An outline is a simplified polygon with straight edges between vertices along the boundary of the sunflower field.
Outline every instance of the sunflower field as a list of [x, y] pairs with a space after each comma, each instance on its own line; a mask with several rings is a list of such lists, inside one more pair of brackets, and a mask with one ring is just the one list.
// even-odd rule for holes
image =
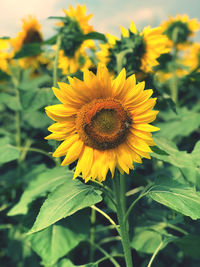
[[129, 28], [119, 27], [119, 37], [110, 34], [96, 31], [90, 22], [92, 15], [87, 13], [86, 5], [76, 5], [63, 10], [63, 17], [48, 17], [55, 22], [55, 35], [48, 39], [44, 37], [41, 26], [36, 17], [31, 15], [22, 18], [21, 31], [14, 37], [0, 36], [0, 214], [0, 266], [4, 267], [102, 267], [145, 267], [186, 266], [195, 267], [200, 266], [200, 90], [200, 43], [195, 42], [195, 35], [200, 29], [200, 21], [183, 14], [171, 17], [154, 28], [147, 26], [140, 31], [132, 20]]

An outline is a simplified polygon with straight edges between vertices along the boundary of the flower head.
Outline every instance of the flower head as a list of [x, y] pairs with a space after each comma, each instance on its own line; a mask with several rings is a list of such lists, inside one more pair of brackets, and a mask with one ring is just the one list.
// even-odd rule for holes
[[145, 28], [142, 32], [138, 32], [133, 22], [131, 22], [130, 29], [128, 30], [121, 26], [121, 31], [122, 35], [120, 39], [110, 35], [107, 35], [108, 43], [100, 45], [101, 51], [98, 52], [97, 55], [100, 62], [108, 64], [109, 69], [113, 69], [117, 72], [116, 68], [117, 64], [117, 58], [123, 54], [123, 61], [122, 63], [123, 67], [126, 67], [128, 73], [136, 73], [141, 71], [146, 72], [151, 72], [153, 67], [159, 64], [157, 60], [156, 60], [161, 54], [169, 52], [169, 48], [167, 46], [167, 38], [162, 33], [162, 28], [160, 27], [155, 28], [151, 29], [150, 26]]
[[189, 47], [188, 48], [185, 52], [184, 57], [184, 61], [185, 65], [189, 67], [190, 71], [192, 71], [196, 69], [199, 69], [196, 71], [200, 72], [200, 43], [192, 43], [194, 44]]
[[[18, 34], [15, 38], [11, 39], [11, 46], [12, 46], [15, 53], [19, 51], [23, 48], [24, 45], [39, 43], [43, 42], [43, 36], [41, 30], [41, 26], [35, 16], [30, 15], [23, 19], [22, 20], [22, 31], [18, 33]], [[30, 67], [34, 70], [37, 69], [41, 62], [42, 65], [44, 61], [48, 61], [39, 53], [39, 54], [31, 56], [20, 58], [19, 61], [20, 66], [25, 69], [29, 67]]]
[[81, 37], [86, 34], [93, 31], [93, 26], [89, 25], [88, 21], [93, 15], [86, 15], [86, 9], [85, 5], [82, 6], [78, 4], [75, 10], [72, 6], [69, 6], [69, 10], [63, 10], [66, 16], [63, 18], [62, 22], [59, 22], [59, 31], [62, 37], [61, 40], [61, 49], [59, 53], [59, 61], [58, 66], [62, 69], [62, 73], [65, 74], [73, 73], [82, 68], [92, 66], [92, 62], [87, 54], [87, 50], [95, 48], [95, 43], [91, 40], [86, 40], [84, 41]]
[[12, 54], [10, 51], [9, 53], [10, 45], [9, 39], [0, 39], [0, 71], [4, 72], [5, 73], [9, 73], [9, 71], [8, 66], [11, 60], [13, 55]]
[[181, 15], [179, 14], [174, 18], [170, 16], [169, 20], [162, 23], [164, 24], [160, 25], [162, 26], [164, 34], [166, 34], [170, 41], [169, 43], [172, 47], [174, 41], [175, 44], [183, 44], [187, 42], [189, 37], [193, 36], [195, 32], [199, 30], [200, 28], [200, 24], [197, 19], [191, 19], [191, 21], [187, 15]]
[[91, 179], [105, 180], [107, 174], [109, 169], [113, 177], [116, 167], [122, 172], [129, 173], [129, 169], [133, 169], [133, 162], [142, 163], [141, 157], [150, 158], [148, 153], [151, 152], [150, 146], [154, 145], [151, 132], [159, 129], [149, 124], [156, 118], [158, 111], [152, 110], [156, 102], [156, 98], [150, 98], [153, 92], [151, 89], [144, 90], [145, 85], [144, 81], [136, 85], [135, 74], [126, 79], [126, 72], [124, 68], [115, 80], [104, 65], [99, 64], [96, 76], [90, 71], [84, 69], [84, 82], [76, 78], [67, 77], [70, 84], [62, 83], [58, 83], [60, 89], [53, 88], [54, 94], [63, 103], [46, 107], [46, 112], [48, 116], [56, 122], [47, 129], [52, 132], [46, 139], [54, 139], [62, 142], [53, 154], [54, 157], [66, 156], [61, 165], [64, 166], [78, 160], [74, 175], [74, 179], [81, 174], [83, 178], [86, 182]]

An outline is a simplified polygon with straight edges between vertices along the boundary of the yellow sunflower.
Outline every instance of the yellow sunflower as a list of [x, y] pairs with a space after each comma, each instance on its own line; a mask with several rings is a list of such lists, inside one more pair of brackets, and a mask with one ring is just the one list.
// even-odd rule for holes
[[198, 68], [198, 72], [200, 72], [200, 43], [195, 43], [192, 45], [185, 51], [184, 60], [185, 65], [189, 67], [190, 71], [192, 71], [196, 69], [197, 68]]
[[[43, 40], [43, 36], [41, 30], [41, 26], [38, 22], [36, 18], [36, 17], [30, 15], [23, 19], [22, 20], [22, 31], [18, 33], [17, 37], [11, 39], [11, 44], [15, 53], [21, 50], [23, 46], [24, 45], [34, 43], [41, 43]], [[20, 58], [19, 61], [20, 66], [25, 69], [26, 68], [31, 67], [35, 70], [39, 65], [39, 64], [44, 62], [44, 59], [40, 53], [39, 55]]]
[[188, 38], [194, 35], [194, 33], [200, 29], [200, 21], [199, 23], [197, 19], [188, 19], [190, 18], [186, 15], [184, 15], [176, 14], [178, 15], [174, 18], [170, 16], [168, 21], [163, 22], [161, 26], [163, 28], [163, 32], [168, 36], [169, 40], [169, 42], [168, 42], [170, 46], [173, 46], [173, 42], [177, 44], [179, 44], [179, 49], [181, 49], [183, 44], [187, 44]]
[[93, 63], [87, 54], [87, 51], [90, 47], [90, 49], [94, 49], [94, 42], [91, 40], [85, 40], [81, 45], [76, 51], [73, 57], [69, 57], [65, 55], [64, 51], [62, 48], [59, 52], [59, 54], [58, 69], [59, 67], [62, 71], [62, 73], [67, 75], [71, 73], [75, 73], [78, 69], [82, 70], [85, 68], [89, 68], [93, 66]]
[[10, 47], [10, 43], [8, 39], [0, 39], [0, 70], [1, 70], [6, 73], [9, 73], [9, 71], [8, 67], [10, 62], [11, 62], [12, 56], [13, 56], [11, 52], [9, 52]]
[[143, 82], [136, 84], [135, 75], [130, 76], [126, 80], [126, 72], [124, 68], [118, 76], [114, 79], [103, 64], [99, 64], [96, 76], [90, 70], [84, 70], [84, 82], [76, 78], [67, 77], [70, 84], [62, 83], [58, 83], [60, 89], [53, 88], [54, 94], [63, 103], [46, 107], [46, 112], [48, 116], [56, 122], [47, 129], [52, 133], [45, 138], [48, 139], [54, 139], [62, 142], [53, 154], [54, 157], [66, 156], [61, 165], [64, 166], [78, 160], [74, 175], [74, 179], [81, 174], [86, 183], [90, 179], [96, 179], [100, 181], [104, 181], [109, 170], [113, 177], [116, 167], [122, 173], [124, 172], [129, 173], [129, 169], [133, 169], [133, 162], [142, 163], [141, 156], [150, 159], [149, 152], [153, 152], [149, 147], [154, 145], [151, 132], [159, 130], [160, 129], [149, 124], [155, 120], [158, 111], [152, 110], [156, 102], [156, 98], [150, 98], [154, 90], [149, 89], [144, 91], [145, 83]]
[[161, 54], [169, 52], [169, 47], [167, 47], [167, 42], [168, 40], [165, 35], [162, 34], [162, 28], [160, 27], [155, 28], [151, 29], [150, 26], [146, 27], [142, 32], [138, 32], [134, 24], [131, 20], [131, 24], [129, 30], [128, 30], [121, 26], [122, 39], [119, 39], [114, 36], [110, 35], [106, 35], [107, 37], [108, 43], [100, 45], [101, 50], [97, 54], [98, 59], [102, 63], [107, 63], [108, 65], [112, 65], [109, 69], [113, 69], [114, 65], [116, 65], [116, 54], [123, 51], [127, 50], [129, 47], [133, 51], [126, 54], [126, 64], [123, 65], [127, 68], [128, 66], [132, 72], [139, 72], [141, 71], [146, 73], [151, 72], [153, 67], [159, 64], [157, 60], [156, 60]]
[[92, 18], [93, 14], [86, 15], [86, 7], [87, 6], [83, 5], [82, 6], [78, 4], [75, 10], [70, 4], [69, 9], [69, 10], [62, 9], [66, 15], [67, 16], [76, 20], [79, 24], [84, 34], [86, 34], [93, 31], [93, 26], [89, 25], [89, 20]]
[[88, 50], [95, 50], [95, 45], [94, 41], [90, 40], [81, 41], [81, 42], [77, 41], [77, 35], [86, 34], [93, 31], [93, 26], [89, 25], [89, 21], [93, 15], [86, 15], [86, 5], [77, 5], [76, 9], [69, 5], [69, 10], [63, 10], [66, 15], [66, 18], [70, 19], [65, 26], [65, 22], [60, 22], [58, 25], [62, 27], [62, 40], [61, 49], [59, 52], [58, 66], [62, 71], [63, 74], [67, 74], [74, 73], [79, 69], [88, 68], [93, 66], [93, 64], [89, 57], [87, 53]]

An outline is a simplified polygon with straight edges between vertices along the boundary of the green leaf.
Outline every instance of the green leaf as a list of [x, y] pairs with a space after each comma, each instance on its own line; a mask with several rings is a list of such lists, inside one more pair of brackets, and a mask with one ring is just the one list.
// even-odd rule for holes
[[65, 183], [58, 187], [51, 193], [49, 195], [47, 199], [42, 206], [34, 224], [32, 228], [29, 233], [33, 233], [41, 230], [64, 218], [69, 216], [73, 214], [77, 211], [95, 204], [102, 200], [101, 193], [99, 190], [95, 190], [94, 187], [84, 184], [78, 180], [67, 179]]
[[152, 225], [152, 229], [151, 226], [147, 227], [136, 227], [132, 242], [131, 241], [131, 246], [138, 251], [144, 253], [153, 254], [160, 244], [163, 243], [160, 249], [161, 250], [166, 247], [167, 244], [176, 240], [178, 238], [168, 233], [166, 233], [168, 232], [157, 225]]
[[15, 96], [5, 93], [1, 93], [0, 103], [1, 103], [5, 105], [11, 109], [12, 110], [16, 111], [20, 111], [22, 108], [19, 97]]
[[159, 233], [155, 231], [151, 230], [144, 230], [144, 228], [142, 227], [138, 229], [137, 228], [133, 238], [133, 239], [131, 243], [131, 247], [140, 252], [152, 254], [156, 249], [158, 247], [162, 240], [162, 235]]
[[37, 111], [33, 111], [35, 112], [29, 111], [31, 112], [26, 112], [24, 115], [24, 119], [28, 124], [34, 128], [39, 129], [45, 128], [46, 127], [52, 123], [51, 118], [50, 120], [44, 112]]
[[199, 128], [200, 124], [200, 117], [198, 112], [191, 111], [184, 108], [178, 110], [178, 114], [176, 115], [175, 113], [171, 113], [171, 114], [170, 118], [169, 115], [165, 113], [163, 113], [163, 117], [165, 121], [167, 117], [168, 119], [167, 121], [160, 123], [156, 124], [161, 130], [156, 135], [166, 137], [171, 140], [175, 138], [177, 136], [187, 136]]
[[52, 45], [56, 43], [57, 37], [58, 35], [57, 34], [52, 37], [44, 41], [43, 40], [43, 44]]
[[73, 173], [65, 168], [63, 167], [55, 167], [57, 168], [50, 169], [40, 174], [33, 180], [30, 183], [23, 193], [19, 202], [8, 212], [8, 216], [14, 216], [20, 214], [26, 214], [28, 211], [28, 205], [33, 201], [39, 197], [45, 196], [48, 192], [51, 192], [56, 189], [56, 187], [62, 184], [68, 179], [72, 179], [73, 175]]
[[[90, 223], [89, 222], [89, 214], [83, 213], [79, 213], [81, 214], [76, 214], [70, 217], [61, 224], [55, 224], [50, 226], [45, 229], [31, 235], [28, 238], [34, 251], [42, 258], [42, 262], [45, 266], [48, 265], [52, 265], [56, 263], [58, 259], [62, 257], [68, 253], [73, 249], [82, 241], [87, 239], [88, 237]], [[81, 221], [81, 226], [80, 224]]]
[[31, 44], [27, 44], [23, 45], [23, 46], [20, 51], [19, 51], [15, 54], [14, 59], [17, 59], [25, 57], [35, 56], [41, 53], [42, 52], [41, 45], [40, 43], [29, 43]]
[[50, 75], [45, 74], [41, 76], [37, 77], [31, 78], [30, 77], [31, 70], [30, 69], [26, 69], [28, 70], [23, 71], [22, 78], [22, 80], [19, 85], [19, 89], [24, 90], [26, 90], [24, 91], [31, 89], [29, 90], [37, 89], [42, 86], [50, 83], [51, 85], [52, 81], [52, 77], [48, 76]]
[[155, 153], [151, 154], [151, 156], [160, 160], [170, 163], [175, 166], [180, 167], [178, 168], [190, 167], [194, 168], [197, 167], [197, 163], [194, 159], [191, 153], [187, 153], [186, 151], [179, 151], [174, 143], [164, 138], [160, 137], [155, 137], [154, 140], [158, 148], [165, 152], [165, 153], [169, 155], [162, 155], [160, 152], [159, 154]]
[[196, 219], [200, 218], [200, 193], [195, 190], [195, 189], [183, 184], [178, 183], [169, 179], [162, 179], [164, 178], [158, 180], [155, 185], [149, 190], [148, 195], [150, 197], [154, 200], [176, 211], [181, 213], [186, 216], [188, 216], [195, 220]]
[[104, 34], [97, 32], [91, 32], [89, 33], [81, 36], [77, 39], [80, 41], [89, 40], [87, 39], [100, 40], [106, 42], [106, 38]]
[[82, 265], [74, 265], [69, 259], [65, 259], [65, 258], [63, 259], [59, 262], [57, 266], [60, 267], [98, 267], [99, 265], [99, 264], [94, 262]]
[[21, 97], [21, 101], [24, 108], [28, 111], [35, 111], [43, 107], [51, 104], [51, 101], [54, 96], [51, 88], [41, 88], [39, 89], [33, 90], [24, 92]]
[[9, 143], [9, 139], [7, 138], [0, 138], [0, 164], [6, 163], [17, 159], [19, 158], [20, 154], [19, 150], [15, 147]]

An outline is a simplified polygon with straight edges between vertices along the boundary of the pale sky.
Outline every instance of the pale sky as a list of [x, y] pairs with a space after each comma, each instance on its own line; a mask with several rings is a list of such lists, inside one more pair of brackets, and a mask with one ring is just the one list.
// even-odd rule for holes
[[67, 9], [70, 4], [75, 7], [77, 3], [86, 4], [87, 10], [87, 14], [93, 13], [93, 18], [91, 19], [91, 23], [97, 31], [104, 33], [108, 32], [112, 34], [119, 35], [120, 31], [120, 25], [128, 28], [131, 20], [133, 20], [138, 28], [141, 28], [148, 25], [154, 26], [158, 26], [160, 22], [168, 18], [169, 15], [175, 16], [177, 13], [184, 14], [188, 14], [190, 18], [198, 18], [200, 21], [200, 0], [123, 0], [87, 0], [83, 1], [71, 0], [0, 0], [0, 37], [5, 36], [16, 37], [17, 32], [21, 30], [21, 19], [27, 15], [35, 15], [42, 25], [42, 30], [46, 39], [54, 33], [54, 29], [53, 29], [55, 21], [46, 19], [50, 16], [63, 16], [62, 8]]

